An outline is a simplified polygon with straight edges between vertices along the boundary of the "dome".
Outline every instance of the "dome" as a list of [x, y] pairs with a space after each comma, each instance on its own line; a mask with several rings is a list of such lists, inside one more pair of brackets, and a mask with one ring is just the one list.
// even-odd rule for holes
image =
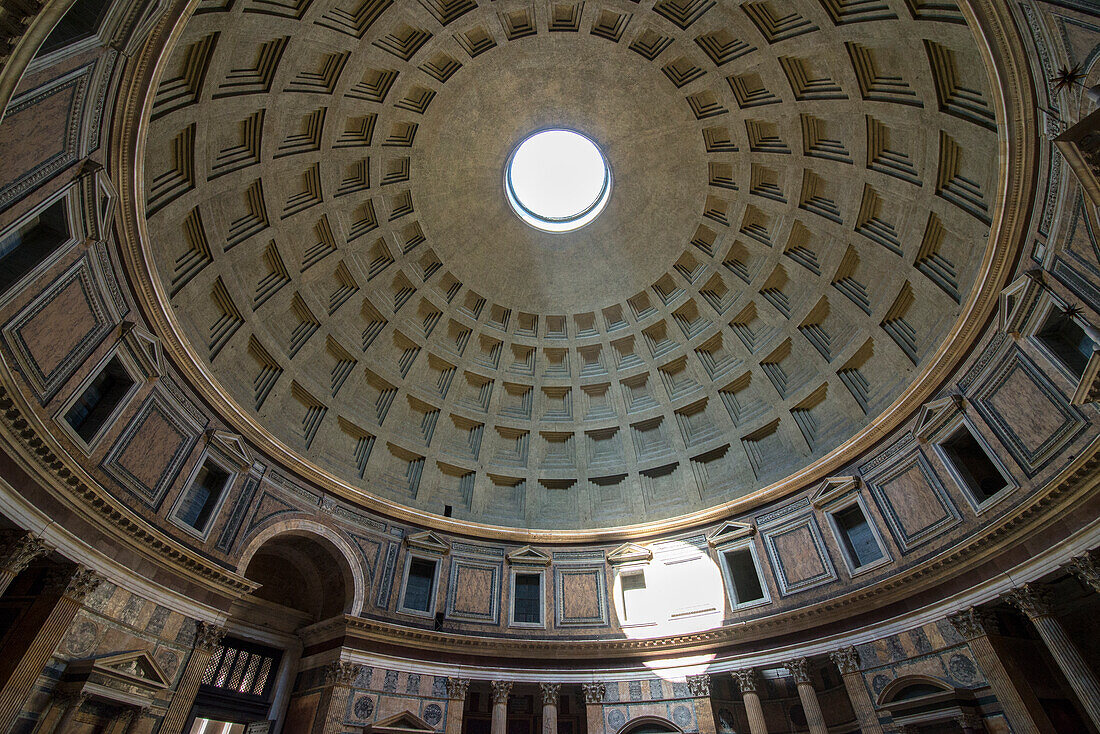
[[[241, 9], [199, 5], [166, 59], [165, 79], [203, 79], [190, 96], [168, 83], [153, 101], [145, 135], [144, 218], [156, 290], [194, 373], [234, 417], [235, 427], [342, 493], [417, 512], [518, 529], [596, 530], [718, 512], [793, 475], [811, 476], [868, 437], [873, 423], [910, 399], [941, 354], [958, 346], [960, 327], [980, 291], [999, 199], [993, 161], [1008, 162], [996, 136], [994, 91], [971, 28], [933, 11], [846, 11], [844, 2], [783, 15], [775, 4], [657, 3], [644, 13], [635, 5], [427, 3], [300, 11], [246, 2]], [[553, 126], [578, 131], [599, 145], [614, 173], [614, 191], [597, 219], [573, 233], [544, 232], [526, 225], [510, 207], [501, 180], [513, 150], [530, 134]]]
[[1100, 729], [1100, 645], [1092, 629], [1100, 604], [1100, 17], [1086, 0], [0, 0], [0, 649], [0, 732], [171, 734], [812, 734], [903, 731], [1080, 732]]

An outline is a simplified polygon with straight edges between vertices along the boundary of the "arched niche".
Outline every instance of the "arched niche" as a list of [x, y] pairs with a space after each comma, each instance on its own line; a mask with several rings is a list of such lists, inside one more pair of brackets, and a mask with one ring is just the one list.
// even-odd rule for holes
[[249, 543], [238, 566], [238, 571], [261, 586], [252, 594], [253, 600], [294, 610], [305, 625], [342, 614], [354, 614], [361, 611], [366, 593], [365, 573], [357, 554], [348, 542], [328, 527], [308, 520], [283, 522], [264, 530]]
[[683, 730], [672, 722], [657, 716], [642, 716], [628, 721], [620, 728], [616, 734], [682, 734]]

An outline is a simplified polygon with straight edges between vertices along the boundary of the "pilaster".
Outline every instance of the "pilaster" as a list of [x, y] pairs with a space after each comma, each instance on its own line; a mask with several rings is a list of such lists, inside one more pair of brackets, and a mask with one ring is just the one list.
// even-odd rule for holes
[[830, 653], [830, 658], [840, 671], [850, 701], [856, 715], [860, 730], [866, 734], [883, 734], [883, 729], [879, 721], [875, 708], [861, 674], [859, 654], [853, 645]]
[[201, 621], [196, 623], [196, 631], [194, 645], [162, 723], [157, 734], [181, 734], [185, 720], [191, 709], [203, 675], [212, 655], [220, 644], [227, 630], [223, 627]]

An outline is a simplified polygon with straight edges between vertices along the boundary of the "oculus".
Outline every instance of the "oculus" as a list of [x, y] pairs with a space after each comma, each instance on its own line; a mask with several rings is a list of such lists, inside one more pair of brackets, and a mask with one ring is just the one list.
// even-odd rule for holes
[[524, 139], [510, 155], [506, 166], [504, 186], [507, 198], [513, 210], [526, 224], [543, 231], [558, 233], [576, 230], [590, 223], [602, 212], [610, 197], [612, 182], [610, 166], [595, 142], [581, 133], [563, 129], [549, 129], [537, 132]]

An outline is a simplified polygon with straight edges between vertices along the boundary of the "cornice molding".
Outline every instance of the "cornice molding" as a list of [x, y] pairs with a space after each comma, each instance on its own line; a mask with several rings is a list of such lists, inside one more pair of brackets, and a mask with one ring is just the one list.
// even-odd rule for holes
[[[517, 639], [439, 632], [353, 616], [336, 617], [300, 631], [306, 647], [341, 637], [348, 646], [379, 644], [403, 646], [419, 651], [504, 658], [531, 659], [557, 658], [598, 659], [614, 656], [626, 659], [651, 657], [655, 650], [667, 655], [700, 653], [788, 634], [850, 619], [857, 610], [880, 609], [922, 591], [942, 586], [944, 581], [965, 568], [972, 568], [1035, 531], [1059, 522], [1060, 517], [1100, 490], [1100, 436], [1061, 473], [1002, 521], [921, 563], [869, 586], [813, 604], [737, 624], [688, 634], [646, 639]], [[872, 625], [861, 618], [860, 627]]]
[[237, 574], [220, 567], [174, 540], [150, 524], [104, 490], [81, 466], [79, 462], [67, 455], [36, 417], [22, 405], [21, 394], [11, 391], [7, 364], [0, 365], [0, 440], [13, 458], [18, 458], [25, 469], [53, 496], [95, 525], [108, 536], [140, 552], [159, 566], [231, 600], [253, 591], [258, 585]]

